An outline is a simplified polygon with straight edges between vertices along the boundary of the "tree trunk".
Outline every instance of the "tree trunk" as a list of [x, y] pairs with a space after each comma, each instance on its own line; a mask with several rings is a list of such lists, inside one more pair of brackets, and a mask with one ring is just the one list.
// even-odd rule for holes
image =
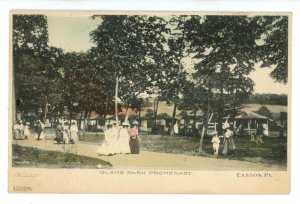
[[204, 152], [203, 147], [203, 140], [206, 133], [208, 122], [208, 113], [206, 113], [204, 114], [203, 123], [202, 130], [201, 132], [200, 143], [198, 152], [201, 153], [203, 153]]
[[117, 72], [116, 82], [115, 89], [115, 112], [116, 124], [118, 127], [118, 88], [119, 82], [118, 77], [119, 77]]
[[141, 125], [141, 110], [142, 102], [140, 100], [139, 109], [139, 125]]
[[124, 122], [128, 122], [129, 113], [128, 110], [130, 105], [126, 105], [126, 109]]
[[69, 121], [69, 128], [71, 126], [73, 114], [73, 105], [71, 104], [70, 112]]
[[81, 125], [83, 113], [83, 111], [81, 111], [80, 117], [78, 125], [78, 129], [81, 129]]
[[221, 89], [221, 94], [220, 107], [218, 109], [218, 124], [217, 128], [218, 126], [217, 130], [219, 134], [222, 133], [222, 126], [224, 114], [224, 91], [222, 87]]
[[174, 134], [174, 125], [176, 121], [175, 116], [176, 118], [177, 104], [175, 101], [174, 104], [172, 116], [171, 124], [169, 125], [171, 125], [171, 129], [170, 134], [172, 137]]
[[84, 113], [85, 111], [84, 116], [83, 132], [83, 136], [85, 134], [87, 126], [87, 115], [88, 113], [85, 109]]
[[196, 138], [196, 114], [197, 110], [198, 109], [194, 108], [193, 122], [193, 130], [194, 138]]
[[154, 101], [154, 126], [156, 126], [157, 114], [158, 111], [159, 99], [157, 99], [156, 104]]
[[43, 122], [45, 123], [47, 118], [48, 110], [48, 103], [46, 102], [45, 106], [44, 117], [44, 121]]

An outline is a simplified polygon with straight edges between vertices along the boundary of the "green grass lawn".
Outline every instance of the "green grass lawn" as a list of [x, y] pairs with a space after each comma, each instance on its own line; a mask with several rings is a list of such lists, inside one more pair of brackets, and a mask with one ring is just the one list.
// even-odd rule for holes
[[102, 168], [110, 168], [112, 165], [108, 162], [99, 159], [82, 156], [74, 154], [75, 152], [71, 149], [65, 153], [61, 152], [53, 151], [47, 151], [29, 147], [24, 147], [17, 145], [13, 145], [12, 152], [13, 157], [12, 162], [12, 167], [29, 167], [62, 168], [89, 168], [93, 169], [97, 168], [97, 165], [102, 165]]
[[[226, 158], [230, 159], [246, 161], [267, 163], [274, 164], [287, 165], [287, 138], [273, 137], [264, 137], [264, 145], [259, 145], [250, 141], [250, 138], [245, 136], [240, 138], [234, 138], [235, 144], [237, 149], [232, 153], [226, 156], [220, 154], [218, 158]], [[199, 144], [200, 138], [189, 137], [183, 136], [172, 136], [150, 135], [140, 135], [141, 150], [147, 151], [189, 155], [196, 156], [200, 155], [197, 151]], [[80, 141], [89, 143], [100, 144], [104, 139], [104, 133], [86, 133], [85, 135], [80, 137]], [[211, 137], [204, 138], [203, 144], [204, 152], [201, 156], [210, 157], [214, 157], [212, 148]], [[221, 139], [220, 148], [220, 153], [222, 148], [222, 141]]]
[[[287, 143], [286, 138], [272, 137], [264, 137], [264, 145], [259, 145], [251, 141], [247, 136], [242, 138], [234, 138], [235, 144], [237, 149], [233, 152], [227, 156], [219, 155], [219, 158], [224, 158], [247, 161], [256, 162], [268, 163], [273, 164], [287, 165]], [[188, 137], [178, 136], [173, 137], [167, 136], [149, 136], [141, 136], [141, 145], [143, 150], [161, 152], [180, 154], [195, 155], [199, 155], [197, 151], [199, 144], [199, 138]], [[203, 146], [204, 152], [201, 156], [214, 157], [213, 152], [212, 145], [210, 137], [206, 137], [203, 142]], [[219, 153], [222, 149], [222, 140], [221, 140]]]

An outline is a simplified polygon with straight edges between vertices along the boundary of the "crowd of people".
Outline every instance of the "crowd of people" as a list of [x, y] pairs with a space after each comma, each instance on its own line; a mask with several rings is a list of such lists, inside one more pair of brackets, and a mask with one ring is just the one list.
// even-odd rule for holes
[[129, 128], [128, 128], [130, 124], [126, 122], [123, 123], [121, 127], [118, 126], [116, 122], [112, 121], [112, 122], [107, 124], [106, 126], [106, 130], [104, 131], [105, 137], [105, 139], [98, 149], [97, 153], [100, 155], [106, 155], [110, 156], [116, 154], [139, 154], [139, 150], [140, 146], [138, 136], [138, 123], [133, 122], [129, 131]]
[[[30, 123], [28, 122], [24, 122], [21, 120], [17, 120], [13, 127], [13, 133], [14, 139], [19, 140], [26, 140], [31, 138], [30, 125]], [[35, 127], [37, 134], [36, 140], [39, 140], [44, 139], [44, 130], [45, 126], [43, 122], [39, 120], [37, 120]]]
[[[111, 121], [110, 123], [106, 124], [106, 128], [104, 132], [105, 138], [103, 142], [98, 149], [97, 152], [100, 155], [128, 154], [139, 154], [140, 149], [140, 145], [138, 135], [138, 124], [135, 120], [131, 125], [131, 128], [129, 128], [130, 124], [127, 122], [122, 123], [122, 126], [118, 126], [115, 121]], [[236, 147], [234, 141], [234, 132], [232, 126], [226, 120], [222, 127], [224, 131], [219, 135], [217, 131], [212, 131], [213, 138], [211, 139], [214, 155], [219, 155], [219, 149], [223, 156], [229, 153], [235, 152]], [[67, 144], [78, 144], [78, 127], [75, 121], [71, 123], [73, 124], [63, 122], [58, 124], [56, 128], [54, 141], [58, 144], [62, 143]], [[13, 131], [14, 139], [19, 140], [26, 140], [31, 138], [30, 126], [30, 122], [24, 122], [21, 120], [17, 120], [13, 127]], [[263, 134], [264, 128], [260, 124], [255, 133], [251, 136], [251, 141], [261, 145], [264, 143], [263, 138]], [[35, 125], [34, 125], [36, 133], [37, 133], [36, 140], [41, 140], [45, 138], [44, 133], [45, 125], [41, 120], [37, 120]]]
[[[131, 128], [129, 128], [130, 124], [126, 122], [123, 123], [122, 126], [118, 126], [116, 122], [112, 121], [106, 125], [106, 128], [104, 132], [105, 137], [104, 141], [100, 146], [97, 152], [100, 155], [128, 154], [139, 154], [140, 150], [140, 145], [138, 135], [138, 124], [136, 120], [131, 124]], [[78, 128], [77, 123], [73, 121], [70, 126], [70, 122], [64, 122], [58, 123], [55, 130], [55, 134], [54, 143], [59, 144], [77, 144], [79, 139], [78, 136]], [[13, 127], [13, 138], [17, 140], [21, 140], [32, 139], [32, 136], [30, 132], [30, 122], [24, 122], [21, 120], [17, 120]], [[45, 127], [44, 123], [40, 120], [37, 120], [33, 126], [34, 126], [36, 134], [36, 140], [40, 140], [45, 139], [44, 131]]]

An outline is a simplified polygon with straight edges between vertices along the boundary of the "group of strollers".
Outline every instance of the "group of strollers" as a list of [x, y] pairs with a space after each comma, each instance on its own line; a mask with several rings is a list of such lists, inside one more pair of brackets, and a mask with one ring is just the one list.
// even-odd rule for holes
[[65, 144], [71, 143], [73, 144], [77, 144], [78, 142], [78, 128], [76, 123], [74, 122], [73, 121], [71, 126], [70, 126], [67, 124], [61, 123], [63, 124], [58, 124], [56, 128], [56, 136], [54, 139], [54, 141], [58, 144], [62, 143]]

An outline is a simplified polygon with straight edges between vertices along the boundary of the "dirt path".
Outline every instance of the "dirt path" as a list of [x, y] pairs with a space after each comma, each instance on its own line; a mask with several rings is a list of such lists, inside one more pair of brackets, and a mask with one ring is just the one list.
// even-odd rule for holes
[[155, 169], [153, 168], [168, 169], [180, 169], [215, 170], [234, 170], [255, 170], [259, 171], [268, 170], [285, 170], [285, 167], [278, 165], [274, 165], [259, 163], [254, 163], [250, 162], [216, 158], [210, 158], [198, 156], [191, 156], [175, 154], [163, 153], [144, 151], [137, 155], [126, 155], [120, 154], [112, 156], [98, 156], [97, 151], [98, 145], [80, 143], [76, 146], [69, 144], [54, 144], [52, 140], [43, 140], [37, 141], [33, 139], [27, 140], [14, 140], [12, 144], [17, 144], [22, 146], [38, 148], [39, 149], [54, 151], [65, 152], [69, 149], [73, 147], [73, 151], [75, 150], [78, 155], [82, 155], [95, 158], [98, 158], [111, 163], [113, 166], [113, 168], [148, 168]]

